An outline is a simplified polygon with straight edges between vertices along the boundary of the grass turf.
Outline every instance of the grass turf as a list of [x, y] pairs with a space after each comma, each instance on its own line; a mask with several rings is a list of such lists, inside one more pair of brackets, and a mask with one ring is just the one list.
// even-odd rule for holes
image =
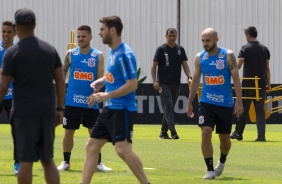
[[[190, 184], [224, 183], [239, 184], [243, 183], [254, 184], [274, 184], [282, 183], [282, 161], [281, 157], [282, 145], [282, 125], [267, 125], [267, 142], [253, 142], [256, 138], [256, 125], [246, 125], [243, 141], [232, 140], [232, 147], [230, 153], [227, 158], [225, 169], [222, 175], [214, 180], [203, 180], [202, 178], [206, 172], [206, 168], [200, 148], [201, 140], [200, 130], [197, 125], [177, 125], [176, 128], [180, 137], [180, 140], [164, 140], [158, 138], [160, 125], [135, 125], [133, 139], [133, 149], [141, 159], [146, 172], [149, 179], [152, 184]], [[109, 142], [102, 148], [102, 162], [114, 170], [106, 173], [102, 172], [96, 172], [91, 183], [116, 184], [123, 184], [121, 183], [134, 184], [138, 182], [125, 163], [116, 155], [114, 148]], [[88, 138], [88, 134], [87, 129], [83, 128], [75, 132], [74, 146], [71, 158], [71, 171], [60, 171], [61, 184], [67, 184], [80, 183], [81, 175], [85, 153], [85, 144]], [[13, 151], [12, 140], [10, 132], [10, 125], [0, 125], [0, 184], [12, 184], [17, 183], [17, 179], [13, 172]], [[63, 159], [62, 144], [64, 130], [61, 126], [56, 128], [56, 138], [54, 148], [54, 160], [58, 166]], [[33, 183], [38, 184], [45, 183], [43, 172], [40, 162], [35, 162], [33, 170]], [[213, 134], [214, 160], [214, 165], [216, 165], [219, 155], [219, 142], [217, 134]]]

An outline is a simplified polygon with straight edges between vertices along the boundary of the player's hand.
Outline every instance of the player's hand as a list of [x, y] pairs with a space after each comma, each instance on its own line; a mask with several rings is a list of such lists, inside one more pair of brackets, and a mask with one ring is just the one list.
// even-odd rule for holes
[[190, 77], [188, 80], [188, 86], [190, 86], [192, 82], [192, 79]]
[[96, 103], [94, 102], [96, 102], [100, 103], [109, 99], [108, 93], [104, 92], [98, 92], [100, 93], [95, 93], [90, 95], [87, 100], [88, 106], [91, 107]]
[[159, 83], [160, 82], [155, 81], [154, 83], [153, 81], [153, 86], [156, 91], [160, 92], [160, 88], [161, 90]]
[[236, 117], [239, 118], [244, 111], [243, 105], [241, 100], [236, 100], [234, 108], [234, 114], [236, 114]]
[[61, 124], [62, 124], [63, 120], [63, 111], [56, 111], [56, 120], [55, 125], [57, 126]]
[[93, 88], [95, 94], [96, 93], [100, 91], [100, 90], [105, 84], [104, 78], [102, 78], [97, 80], [96, 80], [90, 84], [90, 87]]
[[271, 85], [266, 85], [266, 93], [270, 93], [271, 91]]
[[187, 108], [186, 111], [187, 115], [189, 118], [193, 118], [194, 117], [193, 108], [192, 104], [187, 104]]

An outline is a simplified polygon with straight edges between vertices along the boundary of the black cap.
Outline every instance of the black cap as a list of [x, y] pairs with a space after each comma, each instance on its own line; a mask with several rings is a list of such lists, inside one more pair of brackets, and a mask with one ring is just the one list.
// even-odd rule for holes
[[20, 9], [15, 12], [15, 23], [18, 25], [35, 25], [36, 20], [35, 15], [33, 11], [29, 9], [23, 8], [24, 9]]

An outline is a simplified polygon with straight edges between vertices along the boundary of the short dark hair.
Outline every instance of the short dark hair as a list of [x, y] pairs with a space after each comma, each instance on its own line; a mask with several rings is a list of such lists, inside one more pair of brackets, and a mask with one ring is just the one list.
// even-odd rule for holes
[[17, 25], [35, 25], [36, 23], [36, 18], [34, 13], [31, 9], [23, 8], [22, 9], [18, 9], [15, 13], [15, 21]]
[[122, 28], [123, 30], [123, 25], [121, 20], [120, 17], [116, 16], [107, 16], [109, 17], [104, 17], [100, 19], [100, 23], [102, 23], [107, 24], [105, 25], [109, 28], [115, 27], [117, 32], [117, 35], [120, 36], [121, 36]]
[[15, 22], [13, 21], [6, 20], [2, 22], [2, 27], [5, 26], [10, 26], [14, 29], [12, 30], [15, 31]]
[[89, 34], [92, 34], [92, 30], [91, 30], [90, 26], [86, 25], [82, 25], [78, 27], [77, 30], [78, 32], [78, 30], [82, 31], [86, 30]]
[[166, 31], [166, 36], [168, 33], [175, 34], [173, 33], [177, 34], [177, 30], [174, 28], [168, 28]]
[[247, 35], [249, 35], [253, 38], [256, 38], [258, 33], [257, 34], [257, 30], [256, 27], [252, 26], [247, 27], [249, 28], [244, 29], [244, 33]]

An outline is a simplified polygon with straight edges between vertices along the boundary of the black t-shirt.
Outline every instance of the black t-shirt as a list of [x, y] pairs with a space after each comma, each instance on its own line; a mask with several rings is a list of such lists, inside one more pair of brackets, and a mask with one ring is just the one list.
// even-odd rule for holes
[[[248, 43], [242, 47], [238, 56], [238, 58], [244, 58], [243, 75], [243, 77], [248, 78], [252, 78], [256, 76], [260, 77], [259, 82], [259, 87], [263, 89], [265, 89], [267, 83], [266, 70], [266, 61], [270, 59], [270, 53], [267, 47], [264, 46], [264, 45], [257, 41], [253, 41], [249, 43]], [[245, 86], [254, 87], [255, 85], [254, 80], [243, 80], [243, 86]]]
[[181, 69], [182, 61], [186, 61], [188, 60], [187, 56], [183, 47], [178, 44], [177, 44], [172, 48], [167, 45], [168, 44], [163, 44], [157, 48], [153, 61], [158, 62], [158, 66], [157, 79], [158, 80], [160, 84], [171, 85], [180, 85], [181, 73]]
[[46, 42], [41, 40], [34, 36], [32, 36], [21, 40], [16, 44], [8, 49], [3, 57], [3, 68], [2, 75], [12, 76], [13, 80], [13, 99], [14, 101], [13, 106], [14, 114], [19, 117], [34, 116], [55, 116], [55, 91], [53, 82], [55, 69], [62, 66], [62, 64], [58, 54], [55, 48]]

